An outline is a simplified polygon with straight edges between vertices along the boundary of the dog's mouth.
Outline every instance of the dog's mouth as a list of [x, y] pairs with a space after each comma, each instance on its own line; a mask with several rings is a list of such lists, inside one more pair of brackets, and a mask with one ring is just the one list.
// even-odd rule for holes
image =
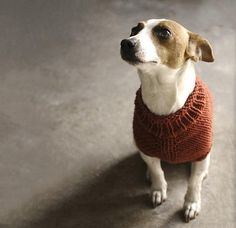
[[120, 52], [122, 59], [132, 65], [147, 64], [147, 63], [152, 64], [156, 64], [159, 63], [155, 60], [151, 61], [145, 61], [143, 60], [139, 57], [138, 57], [136, 52], [127, 52], [123, 50], [122, 51], [122, 47], [120, 51]]
[[129, 63], [129, 64], [134, 65], [142, 64], [145, 62], [143, 61], [137, 57], [135, 56], [126, 55], [122, 54], [122, 51], [121, 54], [122, 59]]
[[120, 53], [123, 60], [124, 60], [130, 64], [133, 65], [143, 64], [148, 63], [155, 64], [158, 62], [156, 61], [147, 61], [143, 60], [142, 55], [142, 54], [139, 50], [138, 46], [138, 42], [136, 40], [132, 39], [125, 39], [121, 41]]

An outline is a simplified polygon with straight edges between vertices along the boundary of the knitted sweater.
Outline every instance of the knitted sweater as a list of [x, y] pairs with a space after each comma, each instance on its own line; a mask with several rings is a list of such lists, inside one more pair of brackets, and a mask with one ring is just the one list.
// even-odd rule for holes
[[147, 155], [160, 158], [160, 159], [169, 163], [180, 163], [198, 161], [204, 159], [210, 151], [212, 144], [212, 99], [208, 89], [201, 79], [197, 78], [195, 88], [186, 101], [183, 107], [176, 112], [165, 116], [160, 116], [151, 112], [143, 102], [141, 94], [141, 87], [136, 93], [135, 106], [133, 122], [133, 128], [134, 138], [137, 146], [140, 151]]

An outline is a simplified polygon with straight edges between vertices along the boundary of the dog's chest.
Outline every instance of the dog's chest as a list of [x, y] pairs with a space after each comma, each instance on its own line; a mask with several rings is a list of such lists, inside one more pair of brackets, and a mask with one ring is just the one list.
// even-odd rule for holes
[[161, 115], [157, 115], [150, 111], [148, 107], [144, 103], [141, 94], [141, 88], [137, 92], [135, 102], [135, 107], [133, 123], [133, 128], [134, 138], [137, 146], [141, 152], [149, 156], [157, 157], [164, 161], [172, 163], [178, 163], [202, 160], [209, 153], [212, 143], [212, 99], [209, 91], [202, 81], [198, 79], [194, 90], [187, 100], [185, 104], [181, 109], [174, 113], [166, 116]]
[[150, 71], [148, 72], [142, 71], [138, 71], [141, 83], [142, 94], [142, 98], [145, 104], [149, 109], [152, 113], [159, 115], [167, 115], [173, 113], [177, 111], [183, 107], [188, 97], [192, 92], [194, 88], [196, 79], [194, 67], [189, 60], [185, 65], [182, 70], [172, 70], [168, 68], [159, 70], [155, 72]]
[[155, 88], [151, 92], [149, 88], [145, 88], [145, 86], [142, 86], [142, 97], [144, 102], [152, 112], [161, 115], [167, 115], [176, 111], [182, 107], [181, 97], [177, 96], [178, 92], [177, 91], [172, 89], [172, 88], [167, 89]]

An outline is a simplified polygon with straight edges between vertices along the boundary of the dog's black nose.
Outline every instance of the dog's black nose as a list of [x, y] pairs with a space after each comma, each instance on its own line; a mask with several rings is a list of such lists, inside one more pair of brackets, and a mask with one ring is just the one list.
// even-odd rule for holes
[[134, 48], [136, 44], [135, 40], [133, 39], [123, 39], [121, 42], [121, 48], [125, 50], [130, 50]]
[[130, 39], [126, 39], [122, 40], [120, 44], [121, 44], [120, 52], [122, 59], [128, 62], [133, 64], [137, 62], [138, 60], [137, 56], [136, 55], [138, 48], [138, 44], [137, 39], [129, 38]]

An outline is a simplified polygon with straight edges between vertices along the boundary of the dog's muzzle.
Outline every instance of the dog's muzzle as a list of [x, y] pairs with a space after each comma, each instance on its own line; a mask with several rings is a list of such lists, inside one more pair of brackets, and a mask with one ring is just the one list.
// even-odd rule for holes
[[132, 64], [136, 64], [140, 62], [141, 62], [137, 56], [136, 57], [137, 49], [137, 40], [133, 39], [125, 39], [121, 41], [121, 46], [120, 51], [122, 59]]

